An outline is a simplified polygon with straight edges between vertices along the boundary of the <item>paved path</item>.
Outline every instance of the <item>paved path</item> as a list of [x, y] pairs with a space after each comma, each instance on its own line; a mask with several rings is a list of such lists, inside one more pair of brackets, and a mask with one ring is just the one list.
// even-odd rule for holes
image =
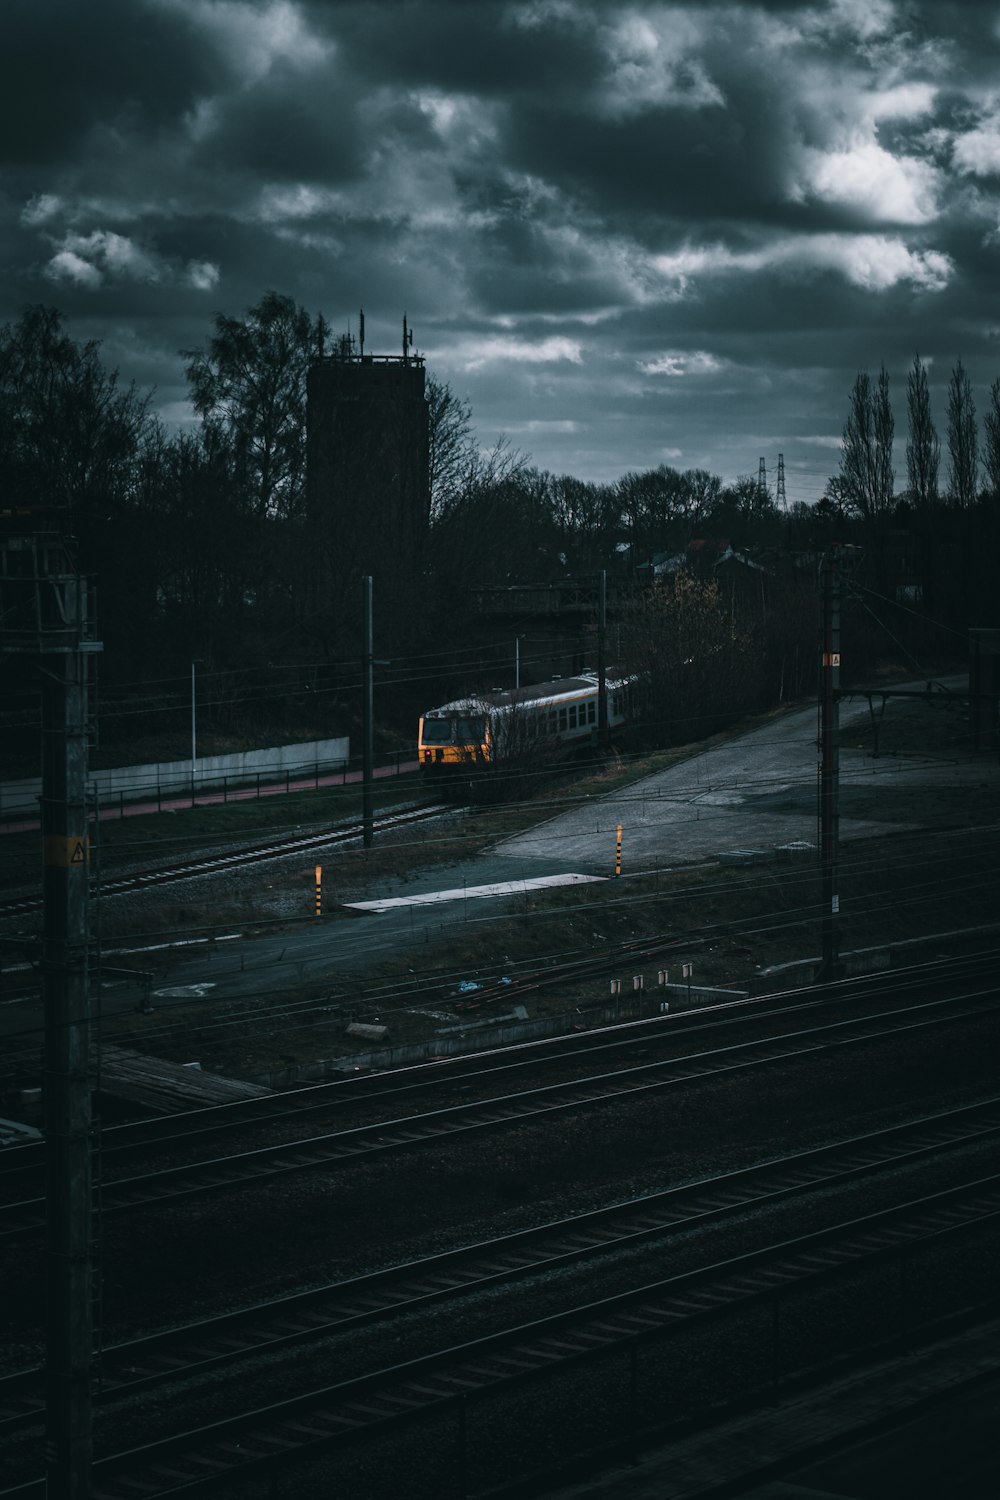
[[[589, 798], [575, 809], [500, 844], [494, 853], [526, 869], [535, 860], [561, 863], [564, 869], [603, 874], [613, 873], [618, 825], [622, 828], [622, 873], [705, 860], [736, 850], [765, 849], [798, 841], [818, 843], [819, 728], [816, 706], [789, 713], [740, 738], [700, 752], [684, 762], [612, 794]], [[851, 742], [851, 731], [867, 724], [868, 703], [852, 701], [841, 705], [841, 755], [840, 840], [845, 841], [921, 826], [914, 795], [924, 784], [966, 780], [972, 788], [997, 769], [978, 760], [944, 766], [927, 758], [873, 758]]]

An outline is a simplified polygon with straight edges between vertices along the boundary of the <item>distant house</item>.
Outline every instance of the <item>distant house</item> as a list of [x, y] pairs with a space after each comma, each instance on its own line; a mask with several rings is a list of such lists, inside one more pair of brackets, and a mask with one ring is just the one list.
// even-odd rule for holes
[[705, 581], [713, 581], [733, 595], [760, 590], [769, 572], [763, 565], [733, 547], [727, 539], [694, 538], [690, 541], [684, 551], [672, 554], [654, 553], [648, 563], [636, 570], [640, 577], [644, 574], [651, 579], [663, 579], [671, 577], [684, 570]]

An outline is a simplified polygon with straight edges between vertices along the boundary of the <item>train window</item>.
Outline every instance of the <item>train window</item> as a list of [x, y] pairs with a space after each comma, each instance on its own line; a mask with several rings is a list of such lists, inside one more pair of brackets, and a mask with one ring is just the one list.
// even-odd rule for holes
[[596, 721], [596, 704], [594, 700], [589, 700], [587, 707], [587, 718], [589, 724], [594, 724]]
[[452, 739], [452, 720], [447, 718], [432, 718], [426, 717], [423, 722], [423, 744], [428, 745], [441, 745], [450, 743]]
[[577, 706], [574, 704], [569, 706], [568, 711], [568, 727], [573, 728], [577, 727]]
[[486, 726], [485, 719], [480, 716], [458, 718], [455, 722], [456, 736], [457, 742], [461, 744], [482, 744], [486, 736]]
[[553, 734], [557, 732], [557, 711], [553, 709], [549, 711], [547, 716], [549, 732]]
[[565, 707], [559, 709], [559, 728], [561, 731], [567, 729], [567, 710]]

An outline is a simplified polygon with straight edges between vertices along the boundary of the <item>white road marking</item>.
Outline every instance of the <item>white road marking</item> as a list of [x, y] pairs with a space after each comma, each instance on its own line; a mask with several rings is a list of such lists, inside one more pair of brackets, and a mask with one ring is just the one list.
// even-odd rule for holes
[[349, 903], [343, 904], [350, 909], [380, 913], [392, 909], [415, 905], [427, 905], [473, 898], [498, 897], [522, 894], [529, 890], [601, 882], [605, 878], [573, 873], [546, 877], [534, 877], [520, 880], [417, 894], [408, 896]]

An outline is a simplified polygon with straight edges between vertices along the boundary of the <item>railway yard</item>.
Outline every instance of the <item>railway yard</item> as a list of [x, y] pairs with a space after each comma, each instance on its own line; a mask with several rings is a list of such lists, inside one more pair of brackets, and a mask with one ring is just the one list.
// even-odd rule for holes
[[[894, 831], [844, 846], [844, 951], [870, 958], [829, 986], [802, 981], [818, 945], [814, 875], [808, 862], [646, 868], [619, 882], [539, 890], [509, 904], [463, 901], [435, 928], [376, 926], [350, 904], [378, 893], [433, 892], [462, 859], [483, 862], [486, 845], [531, 834], [524, 809], [489, 824], [454, 809], [421, 830], [385, 829], [371, 854], [331, 852], [329, 931], [352, 940], [324, 974], [275, 965], [278, 984], [241, 998], [214, 957], [217, 988], [192, 995], [192, 943], [205, 939], [204, 894], [221, 877], [232, 932], [281, 948], [306, 924], [288, 906], [308, 892], [301, 847], [266, 865], [260, 853], [221, 875], [179, 873], [168, 887], [113, 896], [114, 966], [156, 966], [154, 1003], [142, 1010], [131, 979], [107, 990], [107, 1041], [266, 1084], [255, 1098], [168, 1113], [108, 1112], [99, 1145], [100, 1344], [93, 1494], [97, 1500], [197, 1491], [235, 1497], [350, 1495], [366, 1500], [568, 1494], [611, 1466], [610, 1495], [677, 1495], [748, 1492], [772, 1471], [759, 1451], [700, 1471], [669, 1467], [643, 1492], [637, 1460], [652, 1445], [719, 1430], [736, 1412], [784, 1410], [882, 1359], [988, 1326], [993, 1315], [1000, 1212], [995, 822], [1000, 811], [995, 761], [972, 760], [950, 727], [915, 707], [899, 714], [897, 750], [883, 727], [882, 752], [912, 756], [917, 735], [925, 774]], [[0, 1381], [1, 1494], [40, 1495], [43, 1196], [40, 1143], [0, 1150], [0, 1277], [8, 1288]], [[446, 1033], [464, 1050], [392, 1068], [363, 1063], [374, 1042], [345, 1036], [347, 1019], [418, 1051]], [[20, 971], [8, 975], [6, 1097], [29, 1079]], [[656, 976], [685, 961], [695, 964], [694, 988], [671, 987], [668, 1011]], [[805, 1424], [773, 1476], [810, 1461], [816, 1442]], [[513, 1006], [527, 1025], [496, 1048], [481, 1043]], [[6, 930], [32, 920], [24, 908], [5, 915]], [[620, 1003], [609, 996], [609, 976], [624, 980]]]

